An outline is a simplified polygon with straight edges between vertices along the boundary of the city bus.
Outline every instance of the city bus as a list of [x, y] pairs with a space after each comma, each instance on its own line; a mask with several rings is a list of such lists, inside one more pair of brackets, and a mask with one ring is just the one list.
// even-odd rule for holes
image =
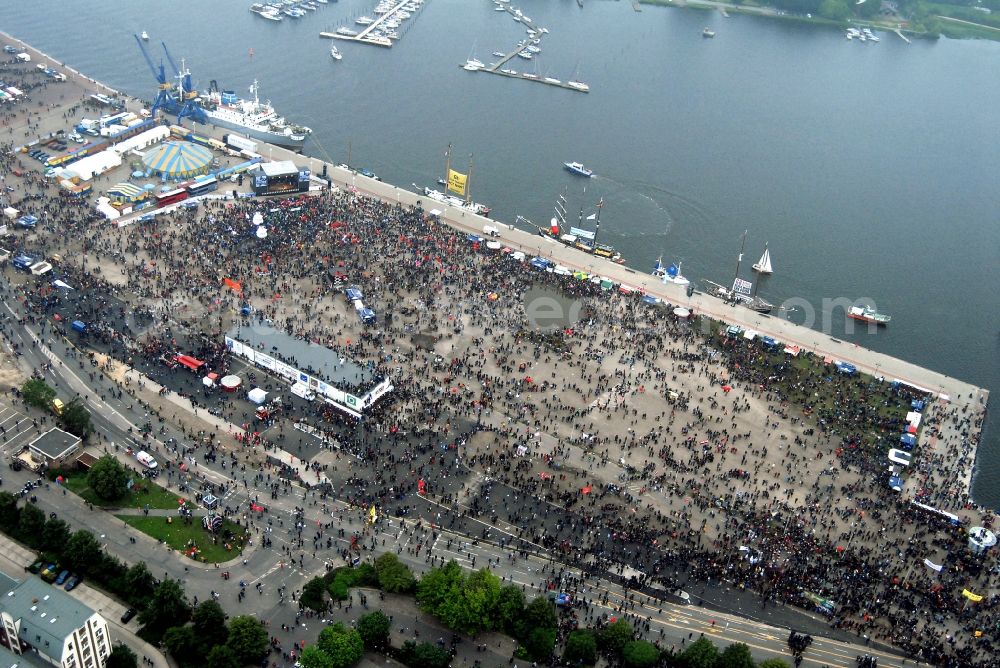
[[180, 188], [156, 195], [156, 202], [158, 207], [162, 207], [182, 201], [188, 198], [189, 195], [187, 191], [181, 188]]

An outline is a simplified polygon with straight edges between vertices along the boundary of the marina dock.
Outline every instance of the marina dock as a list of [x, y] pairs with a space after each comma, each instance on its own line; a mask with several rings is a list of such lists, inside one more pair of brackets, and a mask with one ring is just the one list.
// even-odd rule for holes
[[371, 37], [370, 33], [404, 9], [402, 8], [408, 4], [411, 0], [400, 0], [391, 9], [380, 16], [355, 35], [347, 35], [336, 32], [325, 31], [320, 33], [320, 37], [324, 38], [335, 39], [391, 48], [393, 44], [392, 40], [384, 37]]
[[[530, 36], [517, 45], [513, 50], [507, 53], [499, 60], [485, 67], [470, 70], [468, 71], [483, 72], [516, 79], [531, 81], [578, 92], [589, 93], [589, 87], [578, 82], [574, 83], [565, 82], [551, 77], [541, 76], [537, 74], [519, 72], [503, 67], [511, 60], [527, 50], [532, 46], [537, 46], [546, 32], [532, 26], [530, 19], [519, 14], [507, 2], [501, 5], [509, 15], [535, 32], [534, 36]], [[464, 65], [459, 65], [464, 69], [469, 69]]]

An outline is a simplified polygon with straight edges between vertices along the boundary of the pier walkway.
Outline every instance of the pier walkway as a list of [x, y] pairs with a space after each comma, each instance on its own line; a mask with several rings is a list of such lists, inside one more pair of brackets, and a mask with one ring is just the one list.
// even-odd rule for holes
[[377, 18], [370, 24], [366, 26], [356, 35], [346, 35], [335, 32], [321, 32], [320, 37], [329, 38], [362, 43], [390, 48], [393, 44], [392, 40], [384, 37], [371, 37], [370, 33], [403, 10], [403, 9], [411, 0], [400, 0], [392, 8]]

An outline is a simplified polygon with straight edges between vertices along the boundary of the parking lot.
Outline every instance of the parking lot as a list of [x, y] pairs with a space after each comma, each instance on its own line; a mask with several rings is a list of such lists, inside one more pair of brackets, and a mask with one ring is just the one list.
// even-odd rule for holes
[[16, 410], [7, 404], [0, 403], [0, 444], [4, 461], [10, 465], [12, 459], [32, 441], [43, 432], [48, 430], [48, 426], [40, 424], [37, 420], [30, 417], [23, 413]]

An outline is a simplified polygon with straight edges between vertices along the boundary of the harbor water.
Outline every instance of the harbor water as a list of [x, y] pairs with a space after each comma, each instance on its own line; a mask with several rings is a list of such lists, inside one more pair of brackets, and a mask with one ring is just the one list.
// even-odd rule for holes
[[[145, 30], [157, 64], [165, 41], [176, 60], [184, 59], [200, 89], [213, 80], [246, 96], [253, 79], [282, 115], [314, 128], [305, 153], [370, 169], [390, 183], [432, 185], [443, 176], [446, 146], [453, 144], [452, 167], [464, 172], [472, 162], [472, 195], [506, 223], [519, 215], [545, 225], [557, 195], [565, 190], [571, 218], [603, 198], [601, 241], [616, 246], [636, 270], [648, 271], [662, 253], [665, 262], [681, 261], [687, 277], [731, 283], [743, 232], [749, 230], [743, 277], [768, 242], [775, 273], [758, 287], [763, 298], [792, 308], [774, 317], [809, 318], [816, 329], [992, 389], [1000, 385], [1000, 311], [994, 283], [1000, 273], [999, 177], [1000, 139], [995, 130], [995, 110], [1000, 102], [1000, 44], [985, 41], [915, 40], [910, 44], [889, 33], [877, 44], [848, 41], [837, 29], [713, 12], [644, 6], [606, 0], [523, 0], [519, 7], [548, 33], [532, 61], [514, 58], [507, 67], [565, 81], [575, 78], [590, 85], [588, 94], [458, 68], [471, 56], [489, 64], [494, 51], [510, 52], [526, 31], [486, 0], [433, 0], [400, 27], [401, 40], [390, 49], [340, 42], [343, 61], [333, 61], [320, 34], [370, 13], [375, 1], [333, 1], [300, 19], [265, 21], [237, 2], [214, 5], [211, 15], [195, 0], [137, 6], [125, 0], [70, 3], [5, 3], [0, 9], [0, 28], [117, 90], [150, 100], [156, 84], [132, 36]], [[980, 449], [973, 496], [979, 503], [1000, 507], [1000, 411], [993, 410]], [[893, 322], [875, 334], [846, 331], [843, 310], [823, 319], [822, 300], [870, 298]], [[594, 179], [577, 178], [561, 168], [564, 161], [579, 161], [595, 171]], [[714, 40], [701, 37], [705, 26], [717, 32]]]

